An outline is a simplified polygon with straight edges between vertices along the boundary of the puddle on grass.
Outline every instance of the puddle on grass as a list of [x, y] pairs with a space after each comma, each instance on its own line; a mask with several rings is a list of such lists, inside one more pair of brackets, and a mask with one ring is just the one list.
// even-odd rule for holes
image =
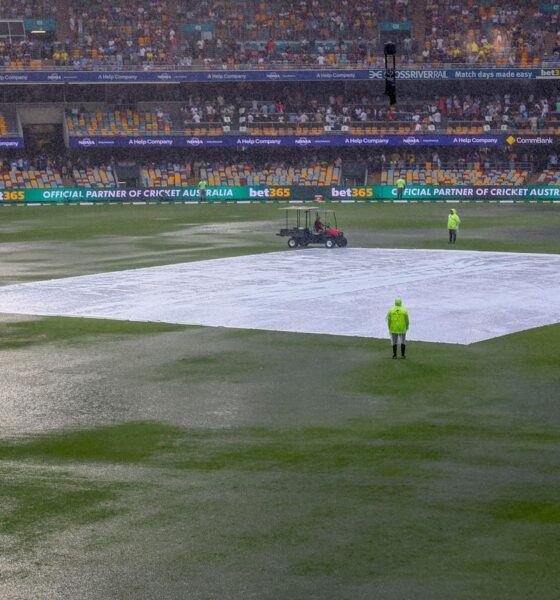
[[[309, 423], [327, 424], [336, 422], [344, 415], [358, 418], [370, 415], [375, 403], [365, 395], [348, 393], [341, 404], [338, 376], [341, 368], [337, 348], [325, 346], [319, 354], [295, 352], [287, 355], [282, 341], [272, 348], [268, 332], [255, 332], [239, 337], [235, 331], [194, 327], [169, 333], [123, 336], [105, 335], [83, 339], [72, 339], [63, 345], [37, 339], [30, 345], [0, 350], [0, 359], [11, 366], [4, 373], [0, 394], [0, 432], [3, 437], [56, 430], [71, 427], [88, 427], [132, 421], [156, 421], [179, 426], [215, 429], [242, 426], [291, 426]], [[311, 373], [332, 382], [315, 402], [301, 402], [302, 397], [313, 398], [315, 394], [314, 378], [307, 376]], [[280, 333], [275, 339], [297, 344], [298, 336]], [[219, 366], [213, 359], [220, 356]]]

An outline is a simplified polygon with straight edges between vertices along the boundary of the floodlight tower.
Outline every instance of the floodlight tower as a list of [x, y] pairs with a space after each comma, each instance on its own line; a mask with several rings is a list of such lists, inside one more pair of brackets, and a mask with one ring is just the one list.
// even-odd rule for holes
[[385, 70], [385, 93], [389, 98], [389, 103], [391, 107], [397, 104], [396, 95], [396, 44], [392, 42], [387, 42], [384, 46]]

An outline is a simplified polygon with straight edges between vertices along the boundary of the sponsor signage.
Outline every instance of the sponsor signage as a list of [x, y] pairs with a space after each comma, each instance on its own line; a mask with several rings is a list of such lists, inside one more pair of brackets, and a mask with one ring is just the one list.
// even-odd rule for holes
[[556, 141], [553, 136], [517, 136], [511, 135], [505, 138], [505, 140], [508, 145], [520, 144], [539, 145], [553, 145]]
[[182, 31], [188, 33], [209, 32], [213, 32], [215, 28], [214, 23], [198, 23], [182, 22], [181, 27]]
[[74, 136], [69, 138], [69, 148], [130, 147], [257, 147], [261, 146], [274, 147], [353, 147], [424, 146], [486, 146], [527, 145], [550, 146], [558, 141], [558, 137], [545, 135], [540, 136], [472, 135], [414, 135], [354, 136], [334, 134], [319, 136], [263, 136], [239, 135], [217, 136], [170, 136], [162, 135], [145, 137], [141, 136], [125, 136], [113, 137], [91, 136], [82, 137]]
[[41, 31], [52, 33], [56, 32], [56, 19], [54, 18], [34, 19], [36, 18], [25, 18], [24, 21], [24, 27], [26, 32]]
[[560, 67], [556, 67], [554, 68], [544, 68], [539, 70], [539, 73], [536, 78], [539, 79], [560, 79]]
[[[521, 80], [534, 79], [538, 77], [540, 69], [533, 69], [511, 68], [505, 69], [501, 68], [439, 68], [401, 69], [396, 71], [396, 78], [402, 80], [514, 80]], [[371, 69], [369, 79], [385, 80], [385, 71], [382, 69]]]
[[[38, 202], [42, 203], [83, 202], [105, 202], [138, 201], [142, 202], [159, 201], [174, 201], [179, 202], [200, 200], [200, 192], [198, 187], [152, 188], [136, 188], [132, 189], [108, 188], [102, 189], [80, 188], [69, 188], [0, 190], [0, 202], [6, 203], [13, 202]], [[264, 187], [234, 186], [226, 187], [208, 187], [206, 191], [206, 201], [228, 201], [254, 199], [259, 200], [274, 199], [288, 200], [292, 199], [292, 191], [298, 188], [275, 186]], [[309, 191], [307, 197], [312, 197]]]
[[397, 22], [392, 22], [386, 21], [380, 23], [380, 31], [386, 32], [395, 31], [411, 31], [411, 24], [408, 22], [401, 23]]
[[23, 138], [15, 137], [0, 137], [0, 149], [19, 149], [24, 148], [24, 142]]
[[[560, 200], [560, 186], [444, 186], [427, 186], [407, 186], [404, 191], [403, 198], [408, 201], [455, 200], [471, 201], [482, 200], [519, 200], [523, 201], [536, 200]], [[387, 200], [391, 201], [397, 199], [397, 190], [395, 186], [378, 186], [356, 187], [349, 186], [341, 187], [336, 185], [329, 188], [321, 188], [325, 199], [336, 200]]]
[[[205, 82], [252, 81], [298, 81], [385, 80], [385, 69], [347, 69], [293, 70], [272, 68], [255, 70], [205, 70], [131, 71], [114, 69], [111, 65], [99, 70], [66, 69], [0, 70], [0, 83], [11, 84], [81, 84], [96, 83], [113, 84]], [[417, 81], [462, 80], [518, 80], [541, 79], [560, 79], [560, 68], [536, 68], [532, 69], [514, 68], [458, 68], [434, 68], [400, 69], [396, 72], [397, 79]]]
[[[548, 200], [556, 199], [560, 201], [560, 186], [443, 186], [410, 186], [405, 189], [403, 197], [408, 200], [436, 200], [440, 199], [447, 200], [451, 199], [456, 200]], [[389, 199], [395, 199], [397, 195], [396, 187], [388, 186], [378, 186], [383, 188], [380, 192], [384, 198], [389, 194]]]
[[[326, 201], [392, 201], [397, 199], [397, 189], [392, 186], [227, 186], [227, 187], [207, 187], [206, 200], [210, 202], [247, 201], [316, 201], [319, 196]], [[148, 188], [125, 189], [115, 188], [99, 189], [81, 188], [31, 189], [16, 189], [0, 190], [0, 203], [4, 204], [25, 202], [38, 203], [89, 202], [197, 202], [201, 196], [198, 187]], [[555, 200], [560, 202], [560, 186], [443, 186], [408, 186], [404, 192], [404, 201], [456, 200], [461, 201], [546, 201]]]

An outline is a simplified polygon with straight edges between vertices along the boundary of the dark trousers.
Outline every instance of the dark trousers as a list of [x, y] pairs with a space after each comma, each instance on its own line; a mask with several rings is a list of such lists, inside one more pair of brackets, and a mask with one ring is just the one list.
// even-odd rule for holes
[[[406, 346], [405, 344], [401, 344], [401, 355], [404, 359], [405, 357], [406, 350]], [[397, 356], [397, 346], [395, 343], [392, 347], [393, 351], [393, 358], [396, 358]]]
[[449, 243], [453, 243], [453, 245], [456, 241], [456, 237], [457, 231], [456, 229], [449, 229]]

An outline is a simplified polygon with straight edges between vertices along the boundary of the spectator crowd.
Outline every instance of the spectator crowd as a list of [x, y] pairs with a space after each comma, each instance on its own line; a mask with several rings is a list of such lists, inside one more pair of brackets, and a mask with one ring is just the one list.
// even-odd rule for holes
[[0, 64], [7, 66], [33, 65], [32, 61], [83, 68], [110, 65], [114, 67], [186, 67], [193, 66], [228, 69], [243, 66], [278, 65], [340, 66], [349, 65], [381, 65], [385, 28], [397, 36], [403, 61], [413, 64], [495, 64], [522, 66], [560, 63], [560, 10], [557, 4], [533, 0], [512, 0], [506, 3], [466, 1], [422, 0], [421, 10], [409, 0], [291, 0], [287, 2], [254, 0], [203, 0], [199, 2], [163, 0], [118, 0], [108, 3], [103, 0], [15, 0], [0, 7], [0, 19], [56, 18], [56, 34], [42, 39], [30, 34], [24, 41], [2, 37], [0, 44]]
[[[210, 186], [243, 185], [300, 185], [307, 186], [344, 184], [345, 165], [361, 164], [364, 179], [354, 181], [355, 185], [371, 184], [393, 185], [401, 176], [411, 185], [490, 185], [517, 186], [531, 184], [560, 186], [560, 168], [556, 151], [537, 160], [533, 154], [511, 148], [502, 150], [478, 149], [400, 149], [396, 148], [391, 150], [372, 150], [366, 155], [344, 150], [337, 156], [332, 153], [321, 157], [313, 154], [299, 156], [282, 151], [269, 156], [215, 153], [212, 158], [186, 151], [172, 151], [167, 158], [156, 156], [126, 160], [127, 167], [136, 166], [138, 170], [138, 187], [160, 187], [195, 186], [200, 179], [206, 180]], [[88, 154], [60, 156], [40, 153], [30, 156], [0, 157], [0, 189], [19, 188], [80, 187], [99, 188], [119, 186], [116, 170], [119, 161], [115, 157], [101, 156], [95, 158]]]
[[[320, 135], [340, 131], [355, 134], [382, 133], [419, 134], [435, 132], [451, 133], [518, 132], [535, 133], [540, 132], [560, 134], [560, 95], [549, 97], [532, 93], [462, 94], [439, 95], [429, 98], [404, 97], [397, 107], [389, 107], [385, 100], [366, 94], [332, 94], [323, 98], [309, 87], [293, 86], [274, 99], [250, 99], [251, 93], [246, 89], [227, 98], [221, 91], [214, 95], [190, 94], [183, 103], [170, 102], [162, 106], [154, 105], [144, 109], [127, 107], [99, 108], [92, 112], [76, 105], [66, 113], [66, 124], [70, 135], [86, 136], [151, 135], [163, 134], [208, 135], [232, 134], [241, 132], [256, 135]], [[254, 94], [266, 95], [266, 89], [256, 88]]]

